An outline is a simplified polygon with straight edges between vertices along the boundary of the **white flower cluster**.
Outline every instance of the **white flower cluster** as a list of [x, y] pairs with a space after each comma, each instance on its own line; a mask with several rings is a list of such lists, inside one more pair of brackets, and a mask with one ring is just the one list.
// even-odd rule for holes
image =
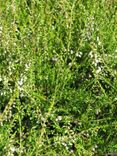
[[89, 55], [92, 60], [92, 65], [95, 67], [96, 71], [95, 70], [96, 74], [102, 73], [101, 72], [103, 68], [100, 64], [100, 67], [99, 64], [101, 61], [102, 60], [98, 57], [97, 53], [96, 53], [92, 51], [90, 51]]
[[61, 121], [62, 120], [62, 116], [58, 116], [56, 119], [56, 121]]
[[9, 144], [7, 144], [4, 148], [5, 151], [7, 156], [14, 156], [14, 152], [16, 152], [20, 154], [22, 154], [24, 150], [23, 146], [22, 149], [18, 147], [17, 148], [14, 144], [14, 142], [13, 138], [9, 140]]

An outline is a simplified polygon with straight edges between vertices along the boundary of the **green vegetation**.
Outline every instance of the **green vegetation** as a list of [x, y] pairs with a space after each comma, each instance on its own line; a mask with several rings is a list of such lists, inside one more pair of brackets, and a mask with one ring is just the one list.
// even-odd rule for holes
[[117, 151], [117, 47], [116, 43], [117, 31], [117, 16], [116, 12], [117, 8], [117, 0], [33, 0], [0, 0], [0, 156], [87, 156], [103, 156], [105, 153]]

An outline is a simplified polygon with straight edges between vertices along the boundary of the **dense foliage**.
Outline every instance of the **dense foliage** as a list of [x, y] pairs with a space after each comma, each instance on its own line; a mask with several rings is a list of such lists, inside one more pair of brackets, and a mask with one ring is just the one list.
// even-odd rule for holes
[[57, 156], [84, 156], [103, 155], [109, 152], [117, 151], [117, 47], [116, 43], [117, 31], [117, 16], [116, 12], [117, 8], [117, 2], [114, 0], [64, 0], [9, 0], [4, 1], [0, 0], [0, 155], [9, 156]]

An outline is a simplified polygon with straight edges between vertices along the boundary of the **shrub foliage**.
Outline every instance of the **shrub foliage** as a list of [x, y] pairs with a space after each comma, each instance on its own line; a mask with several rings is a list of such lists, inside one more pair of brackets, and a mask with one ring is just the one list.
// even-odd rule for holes
[[117, 50], [116, 41], [117, 29], [116, 25], [117, 19], [116, 13], [117, 5], [116, 1], [112, 0], [86, 0], [57, 0], [31, 0], [8, 0], [5, 2], [0, 0], [0, 155], [11, 156], [37, 156], [48, 155], [54, 156], [77, 155], [82, 156], [104, 155], [104, 153], [117, 151], [117, 76]]

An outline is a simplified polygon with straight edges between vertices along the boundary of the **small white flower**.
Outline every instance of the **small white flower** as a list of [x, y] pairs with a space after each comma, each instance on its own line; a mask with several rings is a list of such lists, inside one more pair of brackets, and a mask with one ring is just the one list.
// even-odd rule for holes
[[12, 89], [10, 87], [10, 93], [12, 93]]
[[61, 121], [62, 120], [62, 116], [58, 116], [56, 120], [57, 121]]
[[16, 46], [16, 43], [14, 41], [13, 45]]
[[98, 45], [101, 45], [101, 42], [99, 40]]
[[3, 92], [0, 93], [2, 97], [3, 93]]
[[54, 28], [56, 27], [52, 25], [52, 30], [56, 29]]
[[7, 154], [7, 156], [14, 156], [14, 154], [9, 151]]
[[97, 60], [96, 58], [95, 63], [98, 64], [99, 62], [98, 58]]
[[92, 59], [93, 57], [93, 53], [94, 52], [90, 51], [89, 55]]
[[68, 65], [71, 67], [72, 65], [71, 61]]
[[98, 67], [97, 71], [96, 69], [96, 74], [99, 74], [101, 71], [102, 70], [101, 67]]
[[95, 148], [98, 148], [98, 145], [95, 145]]
[[76, 56], [77, 58], [79, 55], [77, 51]]
[[82, 51], [81, 53], [80, 51], [76, 53], [76, 57], [80, 57], [80, 59], [82, 55]]
[[92, 64], [96, 67], [97, 66], [97, 62], [93, 61]]
[[102, 45], [101, 44], [99, 37], [97, 35], [97, 39], [98, 45]]
[[26, 48], [27, 47], [24, 43], [24, 48]]
[[52, 59], [55, 63], [56, 61], [57, 63], [58, 59], [57, 57], [53, 57]]
[[[0, 120], [0, 125], [3, 126], [3, 122], [1, 121]], [[1, 114], [0, 113], [0, 115], [1, 115]]]
[[94, 146], [92, 149], [93, 153], [95, 150]]
[[66, 147], [67, 145], [67, 144], [63, 142], [62, 145]]
[[96, 109], [96, 115], [97, 115], [102, 111], [100, 109]]
[[1, 27], [0, 25], [0, 31], [4, 30], [3, 29], [2, 25]]
[[73, 153], [75, 151], [72, 150], [69, 152]]
[[99, 37], [97, 35], [97, 42], [99, 42]]
[[12, 146], [11, 145], [10, 150], [13, 152], [17, 151], [16, 150], [16, 148]]
[[23, 78], [22, 78], [18, 81], [18, 85], [21, 86], [23, 85]]
[[30, 67], [30, 64], [25, 64], [25, 69], [27, 72]]
[[72, 54], [75, 52], [72, 50], [69, 52]]

